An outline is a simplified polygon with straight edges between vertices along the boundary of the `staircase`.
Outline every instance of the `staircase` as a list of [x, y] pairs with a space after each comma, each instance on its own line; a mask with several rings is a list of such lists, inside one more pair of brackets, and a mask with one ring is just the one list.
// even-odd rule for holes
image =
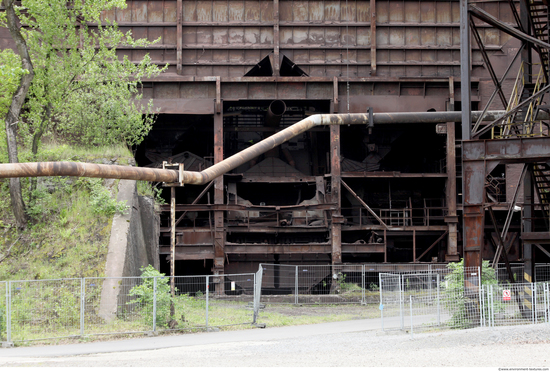
[[541, 203], [541, 207], [546, 217], [544, 219], [547, 224], [548, 222], [548, 217], [550, 210], [550, 166], [546, 163], [535, 163], [532, 168], [533, 180], [534, 185], [536, 192], [538, 195]]
[[[529, 0], [529, 10], [534, 36], [538, 39], [545, 42], [549, 42], [549, 26], [548, 9], [547, 0], [542, 1], [540, 0]], [[538, 53], [539, 53], [546, 80], [548, 80], [548, 66], [550, 49], [537, 48]]]

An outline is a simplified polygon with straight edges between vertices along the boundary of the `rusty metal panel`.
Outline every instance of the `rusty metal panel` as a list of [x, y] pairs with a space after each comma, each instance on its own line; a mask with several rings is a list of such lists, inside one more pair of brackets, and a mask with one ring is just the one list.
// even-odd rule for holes
[[196, 13], [197, 17], [196, 21], [199, 22], [210, 22], [214, 19], [212, 19], [213, 7], [212, 1], [203, 1], [199, 0], [196, 4]]
[[262, 22], [273, 22], [273, 2], [271, 1], [260, 1], [260, 17]]
[[260, 42], [260, 28], [258, 27], [248, 27], [244, 29], [244, 39], [245, 43], [250, 44], [259, 44]]
[[333, 85], [330, 83], [308, 83], [306, 86], [306, 97], [309, 99], [333, 99]]
[[389, 5], [389, 1], [377, 1], [376, 4], [376, 20], [378, 24], [382, 24], [390, 22], [389, 21], [389, 12], [390, 14]]
[[324, 17], [326, 21], [339, 21], [340, 19], [340, 1], [325, 1], [325, 17]]
[[405, 22], [416, 23], [420, 22], [421, 19], [420, 2], [406, 1], [404, 4]]
[[165, 83], [155, 83], [153, 87], [154, 91], [154, 94], [155, 98], [173, 99], [180, 98], [179, 91], [179, 85], [177, 84]]
[[163, 8], [164, 6], [163, 12], [164, 16], [163, 21], [166, 22], [176, 22], [177, 20], [176, 16], [177, 14], [177, 2], [175, 1], [170, 1], [167, 0], [163, 1]]
[[278, 96], [285, 97], [285, 99], [306, 99], [307, 97], [305, 84], [301, 83], [279, 83], [277, 91]]
[[421, 22], [426, 23], [435, 23], [436, 21], [435, 7], [433, 2], [429, 2], [423, 1], [420, 3], [421, 11]]
[[116, 12], [116, 21], [119, 22], [131, 22], [131, 7], [129, 6], [124, 9], [117, 9]]
[[246, 1], [244, 2], [245, 8], [245, 21], [259, 22], [260, 20], [260, 6], [259, 1]]
[[437, 2], [437, 1], [433, 4], [435, 4], [436, 12], [436, 22], [439, 23], [449, 23], [452, 21], [451, 6], [451, 2]]
[[181, 98], [195, 98], [199, 99], [200, 98], [210, 98], [215, 99], [215, 82], [207, 83], [209, 82], [195, 82], [193, 83], [181, 83], [179, 90]]
[[308, 16], [308, 20], [312, 22], [316, 22], [323, 21], [324, 19], [324, 9], [323, 2], [319, 1], [310, 1], [309, 3]]
[[405, 43], [405, 29], [402, 27], [393, 27], [391, 28], [390, 29], [389, 40], [389, 44], [392, 45], [404, 45]]
[[227, 1], [213, 1], [213, 14], [212, 21], [215, 22], [226, 22], [228, 21], [229, 13], [228, 5]]
[[147, 5], [147, 20], [150, 22], [163, 22], [164, 20], [163, 8], [164, 4], [163, 2], [153, 1], [149, 1]]
[[248, 88], [248, 99], [277, 99], [277, 85], [274, 83], [258, 83], [256, 84], [250, 84]]
[[246, 99], [248, 94], [247, 95], [248, 86], [244, 84], [234, 83], [225, 83], [221, 85], [221, 99]]
[[404, 13], [404, 6], [402, 2], [401, 2], [391, 1], [393, 2], [388, 2], [389, 4], [390, 9], [389, 20], [391, 22], [404, 22], [405, 18]]
[[230, 27], [229, 30], [229, 44], [243, 44], [244, 42], [244, 28], [242, 27]]
[[140, 0], [142, 1], [133, 1], [131, 2], [132, 10], [132, 21], [135, 22], [144, 22], [148, 21], [148, 10], [147, 12], [148, 1], [144, 1]]

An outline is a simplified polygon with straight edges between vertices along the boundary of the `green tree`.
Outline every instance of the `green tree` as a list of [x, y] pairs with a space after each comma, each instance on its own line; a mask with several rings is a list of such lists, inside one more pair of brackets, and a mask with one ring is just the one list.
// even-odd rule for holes
[[[152, 126], [154, 119], [151, 100], [146, 106], [140, 103], [142, 97], [139, 90], [142, 78], [158, 75], [161, 71], [156, 65], [152, 64], [148, 55], [136, 63], [125, 58], [118, 58], [116, 46], [145, 47], [152, 43], [146, 39], [134, 40], [130, 32], [123, 34], [115, 24], [101, 19], [102, 11], [116, 7], [121, 8], [126, 7], [125, 0], [22, 0], [24, 12], [14, 9], [14, 13], [26, 27], [22, 30], [29, 57], [34, 67], [34, 77], [28, 91], [24, 114], [20, 115], [19, 126], [20, 141], [30, 148], [36, 160], [42, 138], [48, 136], [52, 138], [85, 146], [103, 145], [123, 142], [130, 145], [140, 143]], [[34, 180], [31, 184], [31, 190], [35, 188]]]

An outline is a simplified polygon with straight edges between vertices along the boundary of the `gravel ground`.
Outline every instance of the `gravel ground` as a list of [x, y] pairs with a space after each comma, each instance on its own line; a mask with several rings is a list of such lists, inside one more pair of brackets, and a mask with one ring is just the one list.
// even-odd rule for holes
[[[426, 367], [473, 367], [550, 368], [550, 324], [462, 330], [413, 334], [402, 332], [383, 332], [379, 330], [358, 331], [349, 325], [352, 321], [347, 326], [336, 324], [330, 330], [328, 324], [201, 334], [164, 337], [163, 341], [172, 341], [175, 346], [179, 339], [185, 339], [186, 345], [158, 349], [152, 344], [150, 350], [117, 352], [114, 345], [110, 352], [82, 355], [49, 356], [33, 357], [31, 347], [27, 356], [16, 353], [9, 354], [9, 349], [0, 349], [0, 366], [26, 366], [71, 367], [86, 366], [119, 367], [131, 366], [154, 367], [178, 366], [243, 367], [280, 366], [295, 367], [305, 366], [376, 367], [391, 366]], [[198, 336], [194, 338], [179, 338], [180, 336]], [[149, 339], [139, 339], [145, 342]]]

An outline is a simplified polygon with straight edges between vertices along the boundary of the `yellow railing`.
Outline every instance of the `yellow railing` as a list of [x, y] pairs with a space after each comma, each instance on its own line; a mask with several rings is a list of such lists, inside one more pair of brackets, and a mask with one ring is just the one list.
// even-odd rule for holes
[[[499, 139], [513, 137], [530, 137], [547, 135], [544, 131], [544, 126], [540, 120], [536, 122], [536, 107], [541, 103], [543, 96], [541, 96], [522, 109], [525, 115], [518, 115], [519, 111], [510, 116], [499, 125], [492, 129], [492, 139]], [[526, 84], [525, 77], [525, 67], [523, 61], [519, 69], [517, 77], [512, 90], [506, 111], [508, 112], [514, 109], [521, 103]], [[531, 95], [536, 94], [546, 82], [542, 68], [538, 64], [539, 68]]]

